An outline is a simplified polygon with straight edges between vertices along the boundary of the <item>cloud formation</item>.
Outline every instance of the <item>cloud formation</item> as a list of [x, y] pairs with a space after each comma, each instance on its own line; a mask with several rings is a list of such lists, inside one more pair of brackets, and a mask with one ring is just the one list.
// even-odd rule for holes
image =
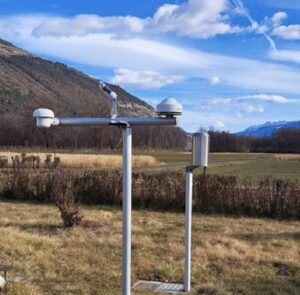
[[283, 96], [278, 95], [262, 94], [257, 94], [253, 95], [249, 95], [237, 97], [236, 100], [240, 101], [247, 100], [257, 100], [269, 102], [282, 104], [293, 103], [297, 103], [300, 101], [297, 99], [293, 99], [287, 98]]
[[243, 109], [242, 111], [246, 113], [260, 113], [264, 112], [264, 108], [262, 107], [255, 107], [251, 105], [248, 106], [244, 108]]
[[157, 72], [151, 71], [138, 71], [122, 68], [114, 70], [115, 76], [110, 80], [110, 84], [111, 83], [124, 86], [129, 86], [142, 89], [156, 89], [182, 81], [185, 79], [181, 76], [175, 75], [163, 75]]
[[77, 36], [81, 36], [89, 34], [104, 33], [113, 33], [119, 36], [125, 36], [133, 34], [142, 32], [146, 24], [146, 20], [141, 19], [133, 16], [105, 17], [101, 17], [97, 15], [87, 15], [84, 14], [69, 18], [59, 17], [53, 17], [47, 18], [36, 27], [32, 31], [32, 35], [39, 38], [47, 36], [62, 37]]
[[152, 17], [142, 18], [131, 16], [115, 16], [103, 17], [95, 15], [79, 15], [70, 18], [54, 17], [46, 19], [32, 31], [33, 36], [37, 37], [50, 36], [76, 36], [99, 33], [108, 33], [112, 34], [116, 37], [127, 37], [137, 35], [141, 33], [148, 34], [174, 33], [181, 36], [186, 36], [194, 38], [206, 38], [215, 36], [219, 34], [226, 34], [240, 32], [241, 28], [230, 24], [228, 14], [231, 8], [228, 0], [190, 0], [179, 5], [169, 4], [165, 4], [158, 8]]
[[256, 90], [264, 92], [282, 92], [295, 94], [300, 92], [300, 72], [293, 67], [272, 62], [267, 62], [233, 56], [228, 56], [210, 53], [195, 49], [168, 44], [164, 41], [154, 40], [149, 37], [132, 37], [117, 39], [114, 34], [106, 33], [100, 33], [66, 36], [45, 36], [35, 37], [31, 33], [47, 20], [54, 17], [39, 15], [22, 16], [0, 18], [0, 34], [9, 40], [16, 43], [25, 49], [35, 53], [59, 58], [69, 62], [111, 69], [131, 69], [135, 71], [152, 71], [167, 75], [181, 76], [188, 80], [190, 76], [208, 80], [218, 72], [218, 77], [222, 77], [222, 85]]
[[221, 81], [220, 77], [216, 76], [212, 76], [211, 78], [210, 76], [209, 83], [212, 85], [217, 85], [221, 83]]
[[[207, 101], [207, 104], [211, 104], [215, 105], [222, 104], [227, 104], [243, 102], [252, 101], [258, 101], [274, 103], [279, 104], [291, 104], [300, 103], [300, 99], [295, 99], [287, 98], [283, 96], [279, 95], [263, 94], [253, 94], [249, 95], [246, 95], [233, 98], [218, 98], [210, 100]], [[257, 110], [260, 108], [253, 108], [253, 106], [249, 106], [251, 107], [247, 110]]]
[[230, 7], [228, 0], [201, 0], [203, 1], [195, 0], [189, 0], [189, 1], [180, 5], [175, 5], [165, 4], [158, 9], [151, 20], [149, 26], [150, 30], [163, 33], [170, 32], [175, 32], [179, 35], [197, 38], [206, 38], [220, 34], [233, 33], [239, 32], [240, 28], [236, 26], [232, 26], [229, 22], [228, 14]]
[[277, 27], [272, 31], [272, 35], [279, 37], [283, 39], [290, 40], [300, 40], [300, 24], [294, 24], [296, 25], [281, 26]]
[[291, 61], [295, 63], [300, 63], [300, 50], [277, 50], [279, 51], [270, 53], [270, 57], [276, 60], [289, 61]]
[[282, 21], [287, 18], [287, 13], [285, 12], [280, 11], [276, 13], [272, 16], [271, 20], [274, 27], [276, 27], [280, 25], [281, 25]]

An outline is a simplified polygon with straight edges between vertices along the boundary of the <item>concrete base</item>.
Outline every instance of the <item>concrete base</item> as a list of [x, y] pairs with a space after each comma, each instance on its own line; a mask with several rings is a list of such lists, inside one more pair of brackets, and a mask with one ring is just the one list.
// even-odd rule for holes
[[181, 284], [166, 283], [162, 282], [152, 281], [138, 281], [135, 285], [134, 283], [133, 289], [147, 290], [149, 291], [160, 292], [176, 294], [184, 292], [184, 286]]

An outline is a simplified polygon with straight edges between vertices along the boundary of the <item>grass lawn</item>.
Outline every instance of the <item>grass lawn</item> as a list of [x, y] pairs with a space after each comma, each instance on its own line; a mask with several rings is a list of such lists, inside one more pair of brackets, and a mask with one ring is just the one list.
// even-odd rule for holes
[[[6, 202], [2, 201], [0, 205], [0, 263], [13, 264], [17, 269], [8, 275], [19, 275], [25, 278], [23, 283], [8, 285], [7, 294], [21, 295], [36, 294], [120, 294], [121, 278], [121, 211], [115, 208], [105, 207], [84, 207], [85, 222], [83, 226], [66, 230], [61, 227], [61, 222], [56, 208], [49, 205], [38, 205]], [[195, 289], [192, 294], [300, 294], [300, 221], [279, 221], [266, 219], [234, 218], [215, 216], [195, 215], [193, 221], [193, 248], [192, 279]], [[142, 279], [175, 282], [182, 282], [183, 272], [184, 240], [184, 215], [180, 213], [169, 213], [142, 211], [133, 211], [133, 249], [132, 282]], [[133, 290], [132, 294], [153, 294], [150, 292], [141, 293]]]
[[[254, 153], [210, 153], [210, 165], [208, 170], [208, 174], [237, 175], [243, 177], [250, 177], [256, 179], [258, 179], [264, 176], [272, 176], [280, 178], [293, 179], [300, 179], [300, 162], [298, 158], [287, 160], [278, 160], [274, 154]], [[184, 171], [184, 167], [191, 162], [191, 153], [183, 152], [169, 152], [161, 151], [149, 153], [159, 161], [166, 164], [157, 168], [153, 167], [145, 167], [143, 170], [148, 172], [155, 171], [155, 173], [158, 169], [179, 170]], [[197, 169], [198, 173], [201, 173], [202, 169]], [[141, 170], [143, 168], [139, 168], [136, 170]]]

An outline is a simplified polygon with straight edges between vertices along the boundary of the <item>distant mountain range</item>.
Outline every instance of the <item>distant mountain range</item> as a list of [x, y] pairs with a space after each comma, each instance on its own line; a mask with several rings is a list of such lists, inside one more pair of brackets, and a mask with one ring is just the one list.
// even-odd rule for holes
[[266, 137], [270, 137], [275, 132], [280, 129], [287, 128], [300, 128], [300, 121], [285, 121], [269, 122], [269, 121], [265, 123], [260, 125], [256, 125], [249, 127], [243, 131], [236, 133], [234, 135], [243, 136]]

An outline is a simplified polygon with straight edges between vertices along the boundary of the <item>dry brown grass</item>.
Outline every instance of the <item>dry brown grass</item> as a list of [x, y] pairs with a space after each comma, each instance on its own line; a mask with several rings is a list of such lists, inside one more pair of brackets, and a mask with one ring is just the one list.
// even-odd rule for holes
[[[110, 207], [96, 207], [84, 208], [83, 212], [87, 219], [83, 226], [68, 230], [62, 228], [57, 210], [52, 206], [0, 202], [0, 243], [1, 261], [15, 265], [17, 269], [9, 275], [20, 275], [26, 278], [25, 284], [9, 284], [8, 295], [64, 294], [111, 294], [120, 294], [121, 278], [121, 211]], [[196, 215], [193, 220], [193, 247], [192, 280], [195, 288], [192, 294], [212, 294], [216, 295], [229, 294], [274, 294], [299, 294], [300, 290], [300, 223], [295, 221], [286, 222], [264, 219], [236, 218]], [[133, 211], [133, 273], [132, 282], [141, 279], [151, 280], [155, 279], [182, 283], [184, 246], [184, 215], [175, 213], [160, 213], [144, 211]], [[134, 289], [133, 294], [153, 294], [150, 292], [138, 292]]]
[[289, 161], [300, 161], [300, 155], [298, 154], [276, 154], [272, 156], [274, 160]]
[[[81, 154], [59, 153], [51, 154], [60, 158], [61, 162], [61, 166], [65, 168], [76, 169], [88, 169], [111, 168], [122, 168], [122, 155], [108, 155], [86, 154]], [[133, 166], [135, 167], [150, 166], [159, 164], [155, 157], [150, 155], [133, 155]], [[13, 157], [20, 154], [20, 153], [5, 151], [1, 151], [0, 156], [4, 156], [8, 158], [9, 162], [9, 166], [13, 166], [12, 165], [11, 157]], [[42, 163], [44, 162], [48, 153], [26, 153], [27, 157], [32, 155], [40, 157]]]

